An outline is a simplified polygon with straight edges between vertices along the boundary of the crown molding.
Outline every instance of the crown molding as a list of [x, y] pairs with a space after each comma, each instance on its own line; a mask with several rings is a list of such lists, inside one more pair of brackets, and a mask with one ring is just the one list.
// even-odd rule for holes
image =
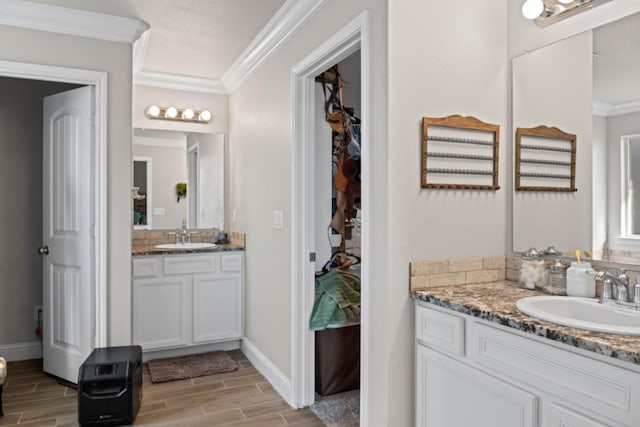
[[239, 87], [253, 70], [254, 70], [264, 61], [321, 7], [325, 4], [327, 0], [287, 0], [262, 30], [224, 74], [221, 79], [230, 93]]
[[633, 101], [627, 103], [617, 104], [613, 105], [602, 102], [593, 102], [593, 115], [607, 117], [620, 115], [638, 112], [640, 111], [640, 101]]
[[108, 41], [127, 43], [132, 43], [138, 39], [142, 33], [149, 29], [149, 24], [141, 20], [48, 5], [19, 0], [0, 0], [0, 25], [4, 25], [90, 38]]
[[142, 70], [144, 65], [144, 58], [145, 58], [149, 40], [151, 30], [146, 30], [148, 31], [143, 32], [139, 38], [133, 43], [133, 56], [132, 67], [134, 75]]
[[134, 74], [133, 83], [135, 85], [147, 86], [161, 88], [177, 90], [194, 92], [225, 95], [228, 94], [226, 87], [220, 80], [216, 80], [175, 74], [165, 73], [150, 71], [139, 71]]

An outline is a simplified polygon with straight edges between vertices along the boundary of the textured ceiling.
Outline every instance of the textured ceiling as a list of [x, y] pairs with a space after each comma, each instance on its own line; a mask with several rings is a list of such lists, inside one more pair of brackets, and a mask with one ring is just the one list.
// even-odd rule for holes
[[155, 71], [213, 79], [219, 79], [268, 22], [282, 5], [285, 0], [131, 0], [138, 16], [151, 25], [151, 31], [144, 62], [143, 69], [149, 71]]
[[147, 22], [151, 27], [144, 63], [142, 70], [160, 72], [218, 80], [264, 27], [286, 0], [89, 0], [29, 0], [34, 2], [101, 13], [140, 19]]

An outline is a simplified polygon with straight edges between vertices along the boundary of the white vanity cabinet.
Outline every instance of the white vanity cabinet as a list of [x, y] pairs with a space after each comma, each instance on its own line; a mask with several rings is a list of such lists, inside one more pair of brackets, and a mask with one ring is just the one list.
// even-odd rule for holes
[[244, 253], [240, 251], [217, 253], [176, 254], [133, 257], [133, 341], [147, 351], [164, 350], [237, 340], [243, 337], [243, 269]]
[[568, 426], [575, 427], [593, 427], [597, 426], [640, 427], [640, 368], [631, 363], [607, 360], [605, 356], [590, 355], [566, 345], [548, 341], [516, 330], [422, 302], [416, 303], [416, 425], [422, 427], [502, 426], [507, 427], [529, 426], [534, 427]]

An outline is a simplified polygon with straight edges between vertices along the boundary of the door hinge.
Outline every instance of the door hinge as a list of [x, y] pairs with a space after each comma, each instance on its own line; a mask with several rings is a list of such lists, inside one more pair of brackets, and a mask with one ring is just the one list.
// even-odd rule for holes
[[314, 252], [310, 252], [309, 257], [309, 261], [311, 262], [315, 262], [316, 260], [316, 253]]

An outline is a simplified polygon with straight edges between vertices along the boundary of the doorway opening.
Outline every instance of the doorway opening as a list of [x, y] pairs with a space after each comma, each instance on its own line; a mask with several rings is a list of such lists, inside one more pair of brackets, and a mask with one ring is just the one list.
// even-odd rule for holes
[[[91, 234], [90, 247], [90, 261], [87, 266], [90, 275], [89, 284], [91, 296], [90, 312], [91, 322], [81, 328], [87, 328], [91, 348], [106, 345], [107, 328], [106, 269], [106, 94], [107, 77], [106, 73], [100, 72], [4, 61], [0, 61], [0, 78], [9, 80], [13, 84], [19, 82], [24, 89], [20, 96], [11, 98], [3, 96], [3, 99], [13, 99], [9, 108], [17, 108], [17, 104], [25, 101], [28, 96], [40, 92], [38, 104], [42, 105], [44, 96], [74, 87], [92, 86], [93, 97], [90, 104], [94, 113], [94, 124], [92, 128], [91, 164], [86, 169], [87, 176], [80, 177], [90, 182], [92, 198], [78, 202], [86, 205], [91, 213], [86, 231]], [[43, 149], [42, 140], [43, 116], [41, 106], [20, 119], [29, 121], [28, 128], [37, 126], [40, 137], [34, 137], [34, 144], [39, 172], [35, 171], [33, 163], [23, 164], [24, 169], [31, 172], [28, 179], [23, 180], [32, 188], [37, 188], [35, 198], [42, 194], [43, 186], [48, 183], [43, 182], [42, 162]], [[43, 198], [39, 196], [39, 202], [33, 204], [34, 197], [29, 195], [28, 209], [18, 212], [26, 217], [39, 216], [38, 220], [32, 220], [28, 226], [39, 229], [40, 233], [37, 239], [21, 239], [25, 246], [25, 253], [34, 254], [43, 240], [42, 230]], [[0, 338], [0, 351], [11, 360], [17, 360], [41, 357], [42, 352], [41, 347], [32, 345], [33, 341], [27, 342], [25, 346], [12, 344], [17, 338], [10, 336]], [[33, 290], [39, 289], [39, 295], [35, 295], [36, 299], [41, 301], [43, 277], [41, 274], [30, 286], [32, 291], [28, 298], [34, 299]], [[41, 259], [37, 257], [28, 262], [32, 265], [41, 263]], [[16, 324], [15, 319], [10, 319], [9, 324]], [[44, 92], [34, 87], [47, 88]], [[33, 322], [33, 314], [27, 318]], [[26, 196], [21, 193], [18, 198]], [[44, 324], [45, 332], [48, 325]]]
[[[291, 397], [288, 402], [296, 407], [310, 406], [315, 400], [315, 336], [308, 326], [315, 296], [315, 271], [320, 268], [317, 264], [325, 261], [315, 258], [319, 240], [315, 232], [322, 225], [317, 213], [315, 197], [316, 191], [316, 129], [321, 125], [317, 123], [319, 114], [317, 98], [315, 77], [356, 52], [360, 51], [361, 127], [361, 202], [362, 214], [360, 219], [361, 239], [361, 287], [360, 390], [360, 425], [367, 425], [367, 373], [368, 359], [367, 352], [369, 337], [368, 321], [370, 264], [369, 259], [370, 175], [369, 112], [369, 55], [368, 12], [364, 11], [292, 69], [294, 81], [293, 100], [294, 153], [293, 160], [293, 212], [291, 301], [292, 315]], [[322, 126], [327, 126], [323, 119]]]

